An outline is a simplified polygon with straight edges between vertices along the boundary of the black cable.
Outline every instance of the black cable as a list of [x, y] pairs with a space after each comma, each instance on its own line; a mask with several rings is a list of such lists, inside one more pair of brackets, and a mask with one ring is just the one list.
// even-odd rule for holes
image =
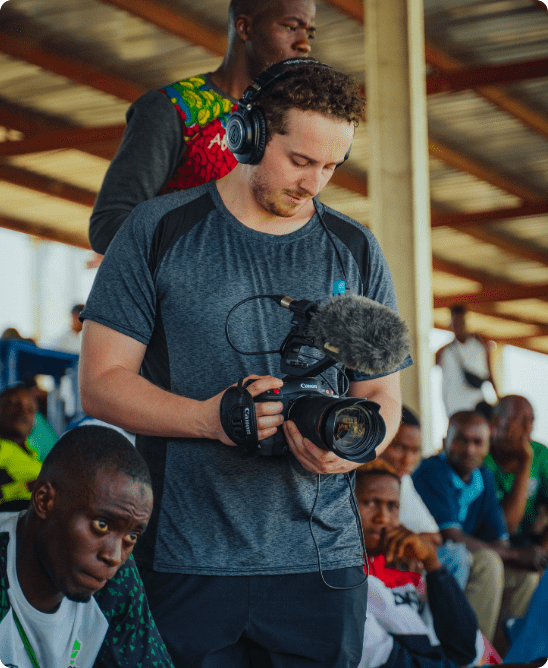
[[320, 474], [317, 474], [317, 482], [316, 495], [309, 519], [309, 528], [316, 550], [320, 577], [325, 585], [329, 588], [335, 590], [352, 590], [362, 586], [367, 582], [369, 575], [369, 566], [361, 522], [357, 502], [348, 473], [343, 473], [350, 491], [350, 501], [354, 514], [362, 548], [366, 567], [366, 575], [362, 581], [352, 586], [346, 587], [341, 587], [333, 586], [327, 583], [324, 577], [322, 569], [320, 551], [316, 540], [314, 534], [312, 526], [312, 521], [319, 496], [321, 483], [320, 480]]
[[324, 220], [317, 202], [313, 199], [315, 210], [324, 229], [334, 248], [344, 277], [345, 287], [346, 288], [347, 277], [341, 257], [332, 235], [327, 226]]
[[243, 299], [234, 306], [230, 310], [225, 321], [225, 335], [228, 342], [232, 349], [238, 353], [244, 355], [251, 355], [274, 354], [280, 354], [280, 350], [249, 352], [239, 350], [231, 341], [228, 328], [229, 326], [229, 319], [234, 311], [245, 303], [255, 299], [270, 299], [276, 303], [275, 295], [256, 295]]

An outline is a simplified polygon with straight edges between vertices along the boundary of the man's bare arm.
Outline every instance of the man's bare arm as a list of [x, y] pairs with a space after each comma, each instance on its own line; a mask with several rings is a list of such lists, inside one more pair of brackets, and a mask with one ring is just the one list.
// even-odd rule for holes
[[[181, 438], [205, 438], [218, 440], [228, 445], [233, 445], [222, 428], [220, 421], [220, 402], [224, 391], [203, 402], [171, 393], [158, 387], [138, 374], [147, 347], [134, 339], [98, 323], [86, 320], [84, 324], [82, 347], [79, 367], [82, 409], [89, 415], [121, 427], [131, 432], [147, 435]], [[282, 406], [281, 402], [257, 403], [257, 414], [260, 440], [272, 436], [283, 419], [280, 413]], [[267, 376], [257, 378], [247, 389], [253, 396], [282, 385], [280, 380]]]

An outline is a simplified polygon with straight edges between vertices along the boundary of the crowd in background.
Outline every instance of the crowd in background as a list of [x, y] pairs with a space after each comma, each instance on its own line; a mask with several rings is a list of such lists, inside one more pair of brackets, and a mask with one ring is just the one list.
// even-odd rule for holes
[[[401, 426], [392, 442], [376, 461], [363, 465], [357, 472], [356, 490], [369, 562], [369, 602], [366, 641], [361, 667], [400, 666], [404, 656], [429, 657], [429, 665], [478, 665], [479, 659], [496, 661], [507, 653], [511, 642], [527, 631], [525, 619], [538, 619], [526, 613], [540, 581], [542, 585], [536, 597], [541, 599], [548, 584], [542, 577], [548, 562], [548, 447], [531, 439], [535, 415], [529, 401], [521, 395], [502, 396], [494, 407], [486, 403], [477, 392], [470, 393], [468, 405], [450, 414], [447, 435], [438, 453], [422, 460], [423, 443], [420, 421], [408, 407], [403, 409]], [[3, 512], [27, 508], [33, 484], [40, 472], [41, 463], [58, 438], [47, 419], [47, 394], [31, 380], [3, 390], [0, 396], [0, 508]], [[540, 635], [537, 628], [534, 642], [548, 648], [548, 634]], [[451, 621], [458, 617], [458, 635]], [[477, 633], [483, 637], [485, 643], [477, 642]], [[479, 398], [478, 406], [468, 406]]]

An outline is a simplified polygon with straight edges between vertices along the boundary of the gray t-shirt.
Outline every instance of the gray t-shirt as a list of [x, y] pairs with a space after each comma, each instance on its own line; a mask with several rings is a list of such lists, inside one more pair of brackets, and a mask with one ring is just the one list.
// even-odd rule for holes
[[[288, 235], [273, 235], [257, 232], [241, 224], [225, 207], [214, 183], [153, 199], [136, 207], [108, 248], [82, 315], [148, 345], [140, 374], [155, 384], [177, 394], [204, 401], [251, 373], [281, 377], [279, 355], [244, 356], [234, 351], [227, 342], [224, 329], [227, 314], [237, 302], [253, 295], [278, 294], [320, 302], [331, 296], [335, 281], [346, 280], [347, 291], [364, 295], [397, 310], [392, 278], [374, 235], [358, 223], [318, 203], [340, 255], [345, 272], [316, 213], [304, 227]], [[219, 575], [250, 575], [312, 572], [319, 566], [308, 523], [316, 492], [317, 476], [305, 470], [292, 455], [277, 457], [247, 456], [238, 448], [203, 439], [156, 438], [137, 435], [137, 444], [152, 472], [155, 506], [148, 529], [134, 552], [138, 563], [161, 572]], [[356, 522], [349, 499], [350, 491], [343, 475], [324, 475], [312, 527], [320, 550], [324, 570], [363, 564]], [[242, 351], [278, 350], [290, 327], [291, 314], [267, 299], [248, 301], [230, 320], [231, 341]], [[355, 380], [367, 379], [366, 374], [348, 373]], [[412, 363], [408, 357], [401, 369]]]

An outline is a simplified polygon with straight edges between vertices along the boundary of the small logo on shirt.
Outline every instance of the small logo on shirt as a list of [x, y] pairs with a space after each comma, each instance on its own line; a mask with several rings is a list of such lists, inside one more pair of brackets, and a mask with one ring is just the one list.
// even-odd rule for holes
[[72, 648], [71, 653], [71, 660], [68, 668], [77, 668], [79, 667], [75, 665], [75, 661], [78, 654], [82, 646], [80, 642], [76, 639]]
[[217, 133], [217, 134], [210, 142], [208, 146], [208, 150], [210, 150], [211, 149], [213, 145], [219, 145], [221, 148], [221, 150], [225, 151], [227, 147], [227, 144], [226, 135], [222, 135], [222, 139], [220, 133]]
[[333, 286], [333, 295], [344, 294], [346, 294], [346, 290], [345, 281], [343, 280], [337, 280], [339, 281], [334, 281]]

